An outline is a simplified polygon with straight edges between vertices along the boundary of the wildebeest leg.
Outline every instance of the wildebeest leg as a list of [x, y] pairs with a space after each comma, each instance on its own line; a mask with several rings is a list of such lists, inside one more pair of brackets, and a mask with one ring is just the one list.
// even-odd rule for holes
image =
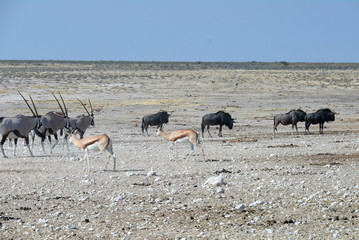
[[16, 137], [14, 140], [14, 146], [15, 144], [14, 149], [14, 155], [16, 158], [16, 152], [18, 139]]
[[224, 137], [222, 135], [222, 125], [220, 125], [219, 130], [218, 136], [220, 137]]
[[211, 125], [207, 125], [207, 130], [210, 137], [212, 137], [212, 135], [211, 135], [209, 130], [210, 126]]
[[295, 125], [297, 134], [299, 134], [298, 130], [297, 123]]
[[305, 133], [308, 134], [306, 133], [310, 134], [309, 130], [310, 124], [311, 123], [305, 122]]
[[4, 158], [8, 158], [4, 151], [3, 146], [3, 145], [5, 142], [9, 134], [10, 133], [3, 135], [1, 141], [1, 150], [4, 157]]
[[275, 120], [274, 118], [274, 123], [273, 132], [273, 136], [275, 136], [275, 131], [279, 131], [277, 130], [277, 126], [278, 126], [280, 122]]
[[324, 123], [319, 123], [319, 133], [322, 134], [323, 134], [323, 129]]
[[31, 150], [29, 142], [29, 136], [26, 136], [25, 139], [25, 141], [31, 156], [34, 157], [34, 156]]
[[293, 136], [294, 132], [294, 124], [292, 124], [292, 129], [291, 133]]

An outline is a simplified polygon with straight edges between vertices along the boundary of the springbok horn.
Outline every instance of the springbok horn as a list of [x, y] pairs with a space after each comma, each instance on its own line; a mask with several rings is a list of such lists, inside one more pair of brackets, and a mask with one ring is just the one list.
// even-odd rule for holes
[[27, 101], [22, 94], [18, 91], [18, 92], [22, 97], [27, 105], [34, 116], [36, 116], [34, 112], [30, 106]]
[[90, 106], [91, 110], [91, 114], [93, 117], [93, 110], [92, 105], [90, 99], [88, 99]]
[[35, 111], [37, 118], [39, 116], [35, 105], [33, 100], [30, 94], [29, 96], [30, 98]]
[[85, 105], [84, 105], [82, 101], [77, 98], [77, 99], [82, 105], [85, 109], [88, 114], [89, 116], [90, 114]]
[[59, 94], [61, 98], [65, 109], [66, 117], [68, 117], [68, 111], [63, 98], [60, 92], [59, 93]]
[[52, 93], [52, 94], [57, 102], [64, 116], [66, 116], [64, 111], [57, 98], [53, 92]]

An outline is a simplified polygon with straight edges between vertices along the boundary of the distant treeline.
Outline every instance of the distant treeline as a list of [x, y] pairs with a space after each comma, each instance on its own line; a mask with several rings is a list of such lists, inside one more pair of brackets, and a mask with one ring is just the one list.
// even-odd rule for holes
[[60, 67], [74, 67], [78, 70], [89, 70], [87, 69], [96, 70], [102, 70], [106, 69], [119, 70], [202, 70], [209, 69], [218, 70], [223, 69], [234, 70], [238, 69], [245, 70], [312, 70], [318, 69], [327, 70], [346, 70], [350, 69], [359, 70], [359, 63], [321, 63], [299, 62], [288, 62], [284, 61], [274, 62], [258, 62], [254, 61], [248, 62], [204, 62], [200, 61], [194, 62], [177, 62], [143, 61], [71, 61], [49, 60], [0, 60], [0, 65], [7, 65], [8, 67], [15, 66], [22, 67], [26, 66], [31, 67], [47, 68]]

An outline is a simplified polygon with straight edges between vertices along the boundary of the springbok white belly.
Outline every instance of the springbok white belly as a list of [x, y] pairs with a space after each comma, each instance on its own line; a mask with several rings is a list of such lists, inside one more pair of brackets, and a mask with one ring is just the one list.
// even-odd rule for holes
[[92, 144], [87, 146], [87, 149], [91, 151], [100, 151], [99, 147], [98, 142], [96, 142]]
[[189, 139], [188, 137], [183, 137], [185, 138], [178, 139], [177, 138], [176, 143], [182, 142], [186, 142], [190, 140]]

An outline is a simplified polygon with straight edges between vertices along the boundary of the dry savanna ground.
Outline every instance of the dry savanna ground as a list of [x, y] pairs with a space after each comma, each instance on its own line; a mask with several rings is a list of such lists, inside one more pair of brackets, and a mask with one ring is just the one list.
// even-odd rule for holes
[[[34, 157], [30, 157], [27, 149], [20, 139], [16, 158], [12, 153], [14, 148], [5, 141], [4, 148], [10, 158], [0, 158], [0, 239], [225, 239], [357, 239], [359, 235], [359, 177], [358, 172], [359, 68], [341, 69], [312, 68], [306, 69], [259, 69], [191, 68], [184, 64], [181, 68], [169, 69], [145, 67], [137, 63], [128, 63], [128, 67], [114, 63], [38, 62], [0, 62], [0, 116], [6, 117], [30, 113], [17, 91], [32, 96], [40, 114], [59, 110], [50, 92], [61, 92], [67, 104], [71, 118], [85, 112], [77, 98], [86, 102], [89, 97], [94, 107], [103, 109], [95, 114], [95, 126], [88, 129], [85, 136], [106, 133], [112, 137], [117, 159], [117, 170], [112, 172], [112, 164], [104, 171], [105, 155], [90, 153], [91, 173], [83, 172], [83, 153], [73, 146], [62, 148], [62, 141], [50, 154], [48, 141], [45, 145], [47, 152], [43, 154], [39, 138], [35, 138]], [[217, 137], [218, 128], [211, 127], [212, 138], [206, 133], [201, 139], [206, 157], [202, 159], [200, 151], [196, 149], [191, 159], [185, 160], [191, 149], [187, 143], [179, 143], [179, 158], [175, 160], [168, 157], [168, 142], [154, 135], [155, 127], [149, 127], [150, 136], [143, 136], [140, 129], [142, 116], [156, 112], [162, 109], [172, 112], [169, 123], [164, 126], [165, 132], [189, 127], [199, 132], [203, 114], [224, 110], [237, 119], [232, 131], [224, 126], [222, 138]], [[290, 126], [279, 126], [275, 137], [273, 137], [273, 116], [297, 108], [312, 112], [327, 106], [338, 113], [336, 121], [325, 124], [324, 134], [318, 134], [318, 125], [311, 126], [311, 135], [304, 135], [304, 123], [299, 123], [299, 134], [292, 135]]]

